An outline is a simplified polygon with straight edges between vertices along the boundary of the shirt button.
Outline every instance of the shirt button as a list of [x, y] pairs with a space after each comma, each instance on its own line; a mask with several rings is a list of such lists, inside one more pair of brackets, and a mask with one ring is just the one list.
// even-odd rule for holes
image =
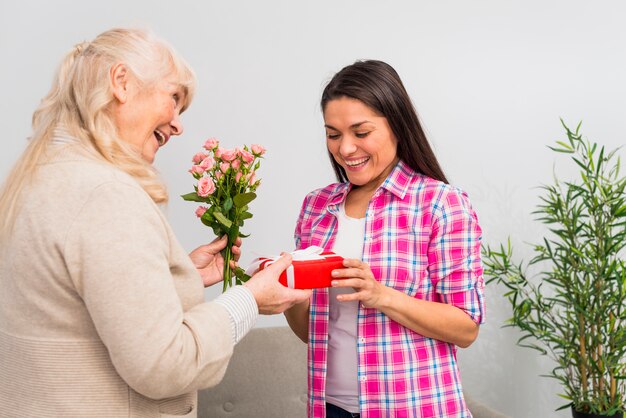
[[360, 343], [365, 343], [365, 339], [364, 337], [360, 337], [359, 340]]
[[366, 377], [364, 376], [363, 375], [360, 379], [361, 382], [365, 382], [366, 381]]

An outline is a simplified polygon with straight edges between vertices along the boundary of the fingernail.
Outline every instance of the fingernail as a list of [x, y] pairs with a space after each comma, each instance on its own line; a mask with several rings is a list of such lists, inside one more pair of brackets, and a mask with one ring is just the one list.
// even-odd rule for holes
[[336, 286], [338, 283], [338, 281], [334, 280], [332, 281], [331, 282], [331, 286]]
[[334, 270], [331, 272], [332, 277], [333, 276], [334, 277], [338, 276], [338, 272]]

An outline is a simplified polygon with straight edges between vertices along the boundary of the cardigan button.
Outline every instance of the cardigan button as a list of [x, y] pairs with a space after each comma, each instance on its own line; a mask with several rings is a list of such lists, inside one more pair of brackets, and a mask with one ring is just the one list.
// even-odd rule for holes
[[230, 412], [234, 410], [234, 404], [230, 402], [226, 402], [223, 404], [223, 408], [226, 412]]

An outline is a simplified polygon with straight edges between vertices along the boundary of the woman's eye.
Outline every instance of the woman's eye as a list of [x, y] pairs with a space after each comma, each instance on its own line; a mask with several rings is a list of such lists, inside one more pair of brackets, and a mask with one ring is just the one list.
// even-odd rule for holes
[[339, 138], [340, 135], [338, 134], [331, 133], [327, 133], [327, 139], [331, 139], [331, 140]]
[[370, 132], [356, 132], [355, 135], [358, 138], [364, 138], [368, 136]]

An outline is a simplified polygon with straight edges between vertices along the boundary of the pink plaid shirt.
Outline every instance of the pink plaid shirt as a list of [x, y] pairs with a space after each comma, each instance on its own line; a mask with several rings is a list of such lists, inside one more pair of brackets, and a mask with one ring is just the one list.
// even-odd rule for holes
[[[415, 172], [400, 161], [372, 198], [367, 209], [364, 244], [362, 260], [369, 264], [375, 278], [385, 285], [420, 299], [452, 304], [465, 312], [478, 324], [484, 321], [483, 277], [480, 256], [481, 229], [465, 192]], [[359, 305], [357, 339], [360, 414], [362, 418], [389, 417], [472, 417], [464, 401], [456, 358], [456, 345], [425, 337], [395, 322], [379, 311]], [[337, 226], [337, 211], [350, 189], [350, 183], [330, 185], [306, 195], [295, 231], [296, 247], [302, 249], [314, 245], [329, 249], [333, 247]], [[315, 289], [311, 301], [309, 327], [308, 373], [309, 417], [325, 417], [325, 392], [329, 305], [327, 289]]]

